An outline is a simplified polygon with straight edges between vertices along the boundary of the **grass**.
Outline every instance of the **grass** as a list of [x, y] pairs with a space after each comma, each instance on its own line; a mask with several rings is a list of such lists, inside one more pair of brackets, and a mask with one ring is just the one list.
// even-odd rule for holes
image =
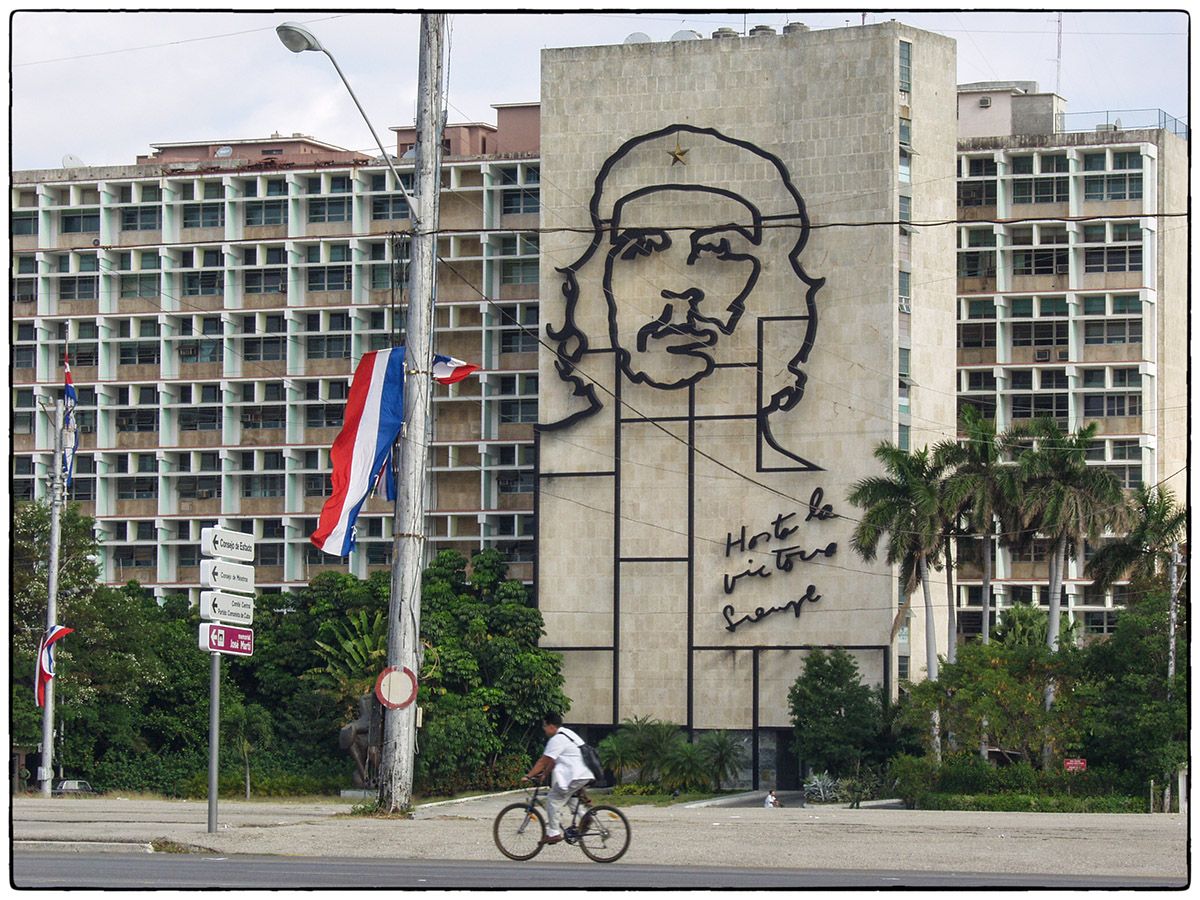
[[669, 793], [631, 795], [606, 793], [594, 797], [598, 803], [619, 807], [624, 807], [640, 805], [649, 805], [662, 807], [711, 799], [723, 796], [730, 792], [689, 792], [676, 795]]

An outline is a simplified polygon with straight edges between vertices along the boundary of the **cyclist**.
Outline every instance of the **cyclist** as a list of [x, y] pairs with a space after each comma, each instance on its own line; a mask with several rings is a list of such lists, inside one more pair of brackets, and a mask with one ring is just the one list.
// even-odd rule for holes
[[543, 729], [548, 739], [542, 755], [526, 775], [525, 780], [540, 779], [551, 773], [551, 788], [545, 797], [547, 814], [545, 844], [553, 844], [563, 841], [563, 836], [558, 820], [558, 812], [569, 798], [588, 784], [592, 779], [592, 774], [583, 760], [579, 747], [583, 741], [576, 733], [562, 726], [562, 716], [551, 711], [543, 717]]

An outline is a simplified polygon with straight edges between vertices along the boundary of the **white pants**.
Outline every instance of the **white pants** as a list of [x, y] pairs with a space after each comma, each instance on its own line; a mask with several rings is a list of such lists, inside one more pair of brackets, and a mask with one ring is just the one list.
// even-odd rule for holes
[[561, 831], [558, 821], [558, 812], [566, 800], [590, 782], [590, 777], [572, 780], [565, 789], [555, 784], [545, 796], [547, 819], [546, 833], [548, 837], [560, 835]]

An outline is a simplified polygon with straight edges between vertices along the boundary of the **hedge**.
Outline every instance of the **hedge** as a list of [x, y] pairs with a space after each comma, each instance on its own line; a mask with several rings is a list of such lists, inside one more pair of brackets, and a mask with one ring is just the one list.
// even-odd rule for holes
[[981, 794], [961, 794], [922, 792], [916, 799], [917, 808], [927, 810], [1007, 812], [1109, 813], [1147, 813], [1147, 799], [1122, 795], [1096, 796], [1037, 795], [1013, 793]]

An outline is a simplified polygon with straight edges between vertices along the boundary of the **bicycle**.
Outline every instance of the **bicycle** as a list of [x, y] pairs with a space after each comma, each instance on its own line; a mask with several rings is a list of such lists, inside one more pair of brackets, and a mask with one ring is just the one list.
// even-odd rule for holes
[[[564, 842], [577, 845], [589, 859], [601, 863], [614, 862], [627, 851], [630, 839], [630, 826], [624, 814], [617, 808], [606, 805], [594, 805], [582, 789], [564, 803], [564, 809], [572, 807], [571, 822], [563, 830]], [[493, 827], [494, 841], [500, 852], [510, 859], [524, 861], [534, 858], [544, 846], [545, 829], [544, 801], [539, 800], [543, 785], [533, 784], [525, 800], [505, 806], [496, 816]]]

